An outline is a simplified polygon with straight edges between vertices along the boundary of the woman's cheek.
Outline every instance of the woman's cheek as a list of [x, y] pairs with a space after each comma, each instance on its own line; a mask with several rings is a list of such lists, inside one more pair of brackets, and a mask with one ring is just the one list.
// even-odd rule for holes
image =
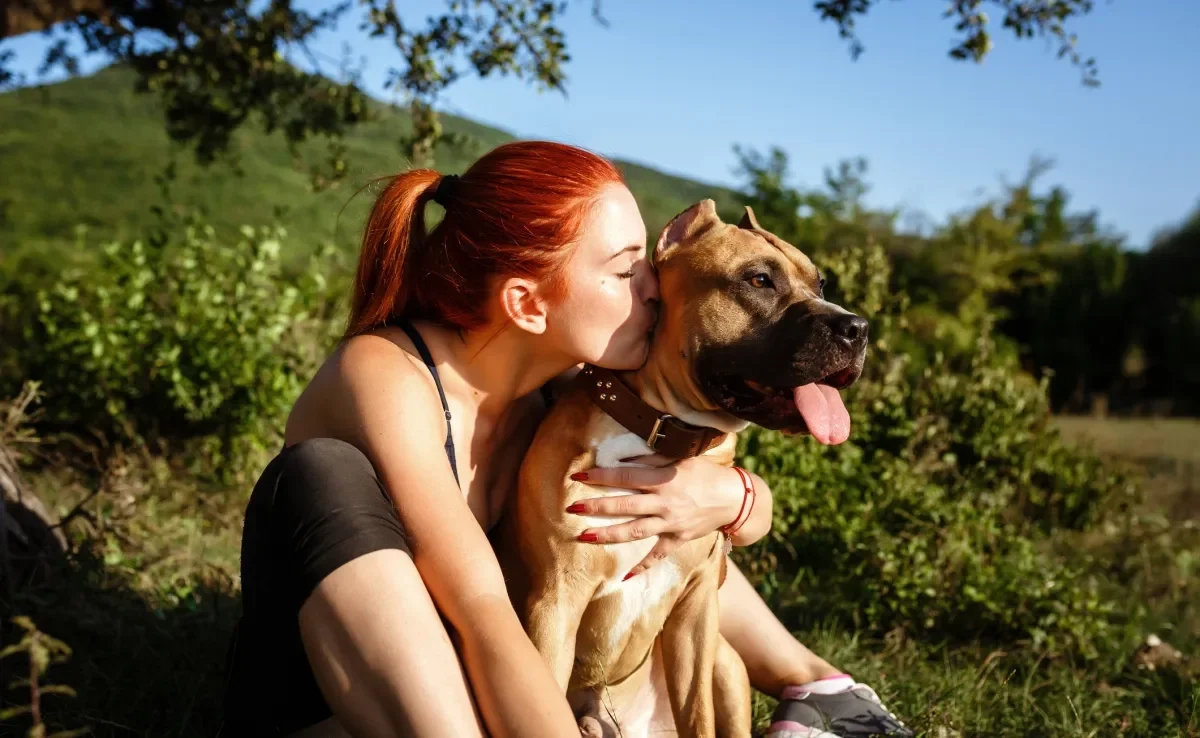
[[606, 302], [627, 317], [633, 313], [633, 307], [636, 303], [632, 280], [609, 280], [605, 285]]

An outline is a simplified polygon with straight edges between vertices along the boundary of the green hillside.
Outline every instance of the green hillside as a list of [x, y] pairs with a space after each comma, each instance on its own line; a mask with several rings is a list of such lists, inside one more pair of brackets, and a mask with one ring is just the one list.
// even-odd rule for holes
[[[406, 113], [379, 103], [379, 119], [355, 128], [346, 141], [351, 177], [336, 189], [313, 193], [306, 164], [293, 163], [281, 136], [268, 136], [252, 125], [235, 137], [241, 174], [227, 162], [202, 168], [187, 151], [169, 142], [155, 98], [133, 92], [134, 73], [122, 68], [109, 68], [94, 75], [44, 87], [23, 89], [0, 95], [0, 255], [73, 243], [77, 224], [87, 225], [93, 240], [137, 237], [155, 220], [150, 207], [163, 201], [155, 178], [174, 160], [177, 176], [172, 186], [172, 198], [179, 206], [200, 211], [219, 230], [270, 222], [276, 214], [289, 231], [289, 242], [306, 247], [333, 239], [344, 244], [355, 244], [370, 198], [367, 192], [354, 198], [355, 191], [373, 178], [393, 173], [406, 166], [397, 141], [411, 126]], [[732, 192], [622, 161], [632, 189], [641, 204], [650, 232], [655, 234], [668, 218], [700, 198], [714, 197], [724, 205], [732, 205]], [[469, 135], [472, 144], [463, 148], [445, 146], [437, 153], [437, 167], [444, 171], [460, 171], [481, 153], [513, 137], [506, 132], [453, 116], [445, 116], [446, 131]], [[318, 161], [324, 144], [314, 144], [311, 152]]]

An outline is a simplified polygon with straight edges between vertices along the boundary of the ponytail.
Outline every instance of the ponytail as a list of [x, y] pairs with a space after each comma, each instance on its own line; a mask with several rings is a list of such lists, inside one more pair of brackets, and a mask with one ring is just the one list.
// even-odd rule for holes
[[442, 176], [438, 172], [428, 169], [414, 169], [392, 177], [373, 205], [363, 235], [361, 250], [355, 276], [351, 316], [345, 334], [346, 338], [364, 333], [404, 313], [411, 293], [411, 268], [415, 251], [422, 247], [427, 237], [424, 213], [427, 203], [432, 200]]

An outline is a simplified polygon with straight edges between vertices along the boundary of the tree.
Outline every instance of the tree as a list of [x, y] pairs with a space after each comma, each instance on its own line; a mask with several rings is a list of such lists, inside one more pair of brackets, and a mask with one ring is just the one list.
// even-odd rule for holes
[[[333, 175], [345, 172], [338, 141], [348, 128], [370, 116], [366, 98], [356, 83], [359, 70], [342, 68], [340, 81], [331, 80], [308, 46], [314, 36], [355, 12], [360, 29], [374, 37], [386, 37], [395, 44], [400, 60], [389, 70], [388, 86], [406, 95], [414, 123], [412, 135], [403, 142], [414, 162], [427, 161], [434, 144], [443, 137], [435, 107], [437, 96], [465, 73], [515, 75], [547, 90], [565, 91], [568, 54], [559, 22], [569, 3], [550, 0], [448, 0], [446, 13], [423, 22], [402, 18], [394, 0], [340, 0], [318, 14], [294, 7], [293, 0], [269, 0], [265, 5], [245, 0], [9, 0], [0, 7], [0, 40], [39, 31], [53, 37], [39, 74], [58, 68], [74, 72], [78, 62], [68, 51], [69, 39], [81, 40], [86, 49], [137, 70], [140, 90], [157, 94], [164, 100], [167, 130], [173, 139], [192, 147], [203, 162], [228, 151], [232, 132], [254, 119], [269, 131], [281, 130], [292, 148], [311, 138], [325, 138], [331, 146]], [[953, 19], [958, 36], [949, 53], [953, 59], [981, 61], [992, 48], [986, 5], [1003, 12], [1002, 26], [1019, 38], [1050, 37], [1059, 42], [1060, 52], [1083, 70], [1085, 83], [1096, 83], [1094, 60], [1080, 58], [1066, 24], [1092, 10], [1094, 0], [952, 0], [944, 16]], [[856, 57], [865, 50], [855, 31], [855, 19], [866, 14], [877, 0], [816, 0], [812, 5], [821, 19], [834, 23]], [[12, 70], [13, 53], [0, 47], [0, 87], [23, 82]], [[303, 53], [318, 73], [306, 72], [287, 62], [285, 52]], [[601, 0], [591, 0], [591, 13], [602, 25]]]
[[1132, 267], [1132, 287], [1137, 298], [1130, 315], [1138, 329], [1146, 357], [1146, 382], [1154, 396], [1173, 401], [1173, 413], [1194, 414], [1200, 412], [1200, 277], [1200, 205], [1181, 224], [1158, 234], [1149, 250], [1134, 257]]

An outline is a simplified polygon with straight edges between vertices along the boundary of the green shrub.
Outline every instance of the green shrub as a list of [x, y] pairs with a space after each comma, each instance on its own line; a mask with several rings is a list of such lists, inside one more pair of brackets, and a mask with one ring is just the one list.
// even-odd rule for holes
[[191, 225], [159, 243], [107, 243], [90, 269], [68, 268], [50, 285], [23, 296], [23, 318], [16, 355], [15, 379], [41, 380], [46, 393], [44, 422], [64, 430], [98, 436], [108, 441], [162, 444], [199, 441], [205, 459], [228, 470], [250, 453], [277, 442], [288, 408], [334, 341], [341, 326], [331, 319], [334, 303], [329, 277], [339, 273], [331, 251], [323, 250], [295, 275], [286, 272], [279, 255], [284, 230], [242, 228], [242, 238], [236, 245], [217, 241], [212, 228]]
[[747, 565], [761, 575], [761, 586], [796, 626], [832, 618], [879, 634], [896, 628], [933, 637], [1028, 642], [1038, 647], [1095, 655], [1110, 636], [1113, 604], [1100, 594], [1095, 583], [1045, 545], [1045, 533], [1057, 527], [1083, 528], [1094, 522], [1105, 507], [1131, 499], [1133, 486], [1092, 457], [1070, 449], [1050, 425], [1045, 384], [1023, 375], [1011, 354], [998, 349], [986, 326], [965, 352], [957, 339], [925, 338], [933, 356], [922, 366], [902, 348], [915, 342], [907, 316], [907, 298], [888, 293], [888, 260], [879, 246], [847, 249], [824, 260], [823, 266], [836, 275], [838, 294], [831, 297], [871, 318], [872, 344], [863, 378], [844, 394], [854, 424], [850, 441], [834, 448], [761, 430], [744, 433], [739, 450], [744, 464], [770, 481], [775, 497], [775, 523], [772, 535], [744, 553]]

